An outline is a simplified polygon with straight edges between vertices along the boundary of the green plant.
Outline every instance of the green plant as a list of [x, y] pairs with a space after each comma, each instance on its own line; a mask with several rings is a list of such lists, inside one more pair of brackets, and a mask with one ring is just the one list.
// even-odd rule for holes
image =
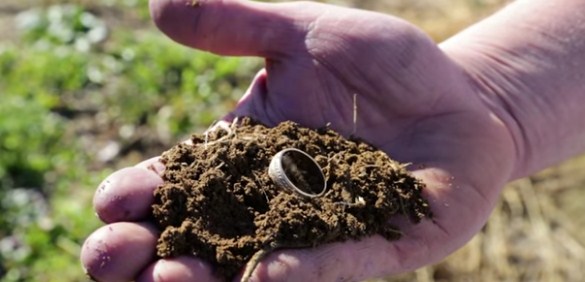
[[[244, 92], [238, 87], [245, 84], [249, 78], [252, 70], [258, 65], [256, 60], [233, 58], [223, 58], [203, 52], [197, 52], [178, 45], [156, 34], [143, 34], [139, 37], [123, 38], [122, 49], [113, 50], [113, 56], [119, 59], [121, 66], [119, 71], [120, 75], [108, 81], [109, 93], [115, 93], [115, 96], [108, 96], [108, 104], [113, 105], [109, 110], [119, 113], [125, 122], [135, 123], [139, 117], [146, 116], [146, 122], [151, 126], [161, 126], [161, 118], [175, 122], [168, 125], [170, 133], [174, 136], [198, 129], [203, 125], [207, 125], [227, 111]], [[167, 112], [170, 107], [172, 111]]]
[[[70, 30], [73, 37], [58, 36], [47, 26], [38, 23], [23, 26], [23, 40], [15, 45], [7, 45], [0, 49], [0, 91], [2, 98], [0, 105], [0, 223], [0, 281], [85, 281], [78, 263], [79, 248], [85, 237], [99, 225], [91, 206], [94, 187], [112, 170], [103, 168], [125, 165], [127, 153], [133, 151], [144, 155], [146, 151], [159, 152], [186, 134], [203, 129], [230, 109], [243, 91], [240, 86], [245, 85], [259, 62], [247, 59], [225, 59], [206, 53], [193, 51], [177, 45], [152, 30], [127, 30], [123, 28], [113, 31], [106, 41], [97, 43], [89, 48], [79, 48], [77, 41], [87, 37], [91, 29], [79, 23], [88, 11], [84, 6], [59, 6], [46, 9], [34, 9], [28, 16], [34, 15], [41, 22], [54, 21]], [[122, 149], [114, 154], [107, 164], [97, 157], [98, 146], [107, 140], [120, 144]], [[62, 13], [60, 17], [49, 16], [56, 9]], [[99, 18], [94, 22], [105, 22]]]
[[73, 46], [80, 51], [89, 51], [92, 47], [106, 39], [107, 35], [107, 29], [104, 22], [95, 15], [78, 5], [66, 4], [52, 6], [47, 9], [31, 9], [21, 13], [17, 19], [20, 27], [24, 32], [23, 39], [26, 42], [35, 44], [35, 46], [47, 49], [65, 45]]

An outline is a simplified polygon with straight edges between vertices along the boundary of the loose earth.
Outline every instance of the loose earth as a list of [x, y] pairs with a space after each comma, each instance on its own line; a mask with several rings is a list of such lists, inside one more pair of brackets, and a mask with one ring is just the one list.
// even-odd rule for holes
[[[414, 223], [431, 216], [428, 202], [421, 196], [424, 184], [407, 173], [403, 165], [390, 159], [385, 153], [359, 140], [348, 140], [328, 128], [313, 130], [291, 122], [284, 122], [271, 129], [247, 118], [226, 127], [220, 127], [205, 134], [191, 136], [192, 144], [180, 144], [161, 155], [166, 168], [163, 176], [164, 182], [155, 192], [154, 216], [163, 231], [158, 241], [157, 254], [161, 257], [171, 257], [188, 254], [197, 256], [212, 265], [218, 278], [230, 279], [237, 275], [255, 254], [281, 248], [308, 248], [327, 243], [361, 238], [378, 234], [389, 240], [399, 239], [401, 234], [397, 227], [388, 224], [389, 219], [398, 215], [408, 216]], [[322, 196], [310, 198], [275, 184], [267, 173], [272, 156], [286, 148], [295, 148], [305, 152], [316, 160], [325, 176], [327, 190]]]

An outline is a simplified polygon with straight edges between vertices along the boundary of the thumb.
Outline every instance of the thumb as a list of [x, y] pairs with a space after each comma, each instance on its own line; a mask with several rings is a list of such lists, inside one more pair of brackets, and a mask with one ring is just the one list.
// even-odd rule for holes
[[150, 0], [150, 7], [151, 15], [158, 28], [175, 41], [187, 46], [223, 55], [256, 56], [275, 59], [291, 54], [305, 51], [304, 41], [309, 25], [319, 16], [320, 5], [313, 3], [283, 3], [279, 4], [255, 2], [240, 0]]

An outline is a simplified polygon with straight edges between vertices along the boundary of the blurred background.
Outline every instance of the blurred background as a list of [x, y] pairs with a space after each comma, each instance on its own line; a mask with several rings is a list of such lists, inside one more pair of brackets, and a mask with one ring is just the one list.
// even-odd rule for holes
[[[88, 281], [79, 264], [78, 253], [85, 237], [100, 225], [91, 207], [94, 189], [104, 177], [115, 170], [157, 155], [191, 133], [200, 132], [233, 107], [262, 61], [251, 58], [221, 58], [210, 54], [189, 50], [172, 42], [155, 29], [149, 18], [146, 0], [59, 1], [1, 0], [0, 5], [0, 281]], [[579, 157], [528, 178], [511, 183], [504, 191], [500, 203], [486, 226], [468, 245], [440, 263], [401, 276], [377, 281], [579, 281], [585, 276], [585, 233], [581, 228], [585, 222], [584, 211], [585, 157]], [[390, 13], [410, 20], [440, 41], [497, 10], [510, 1], [499, 0], [332, 0], [327, 2]]]

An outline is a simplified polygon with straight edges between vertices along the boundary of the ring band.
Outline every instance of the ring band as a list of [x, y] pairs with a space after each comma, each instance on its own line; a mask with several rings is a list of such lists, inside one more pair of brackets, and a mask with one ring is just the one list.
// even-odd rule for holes
[[308, 154], [296, 148], [288, 148], [278, 152], [272, 159], [268, 169], [268, 173], [273, 182], [279, 187], [291, 190], [303, 196], [312, 198], [321, 196], [326, 192], [327, 188], [325, 177], [321, 168], [315, 160]]

